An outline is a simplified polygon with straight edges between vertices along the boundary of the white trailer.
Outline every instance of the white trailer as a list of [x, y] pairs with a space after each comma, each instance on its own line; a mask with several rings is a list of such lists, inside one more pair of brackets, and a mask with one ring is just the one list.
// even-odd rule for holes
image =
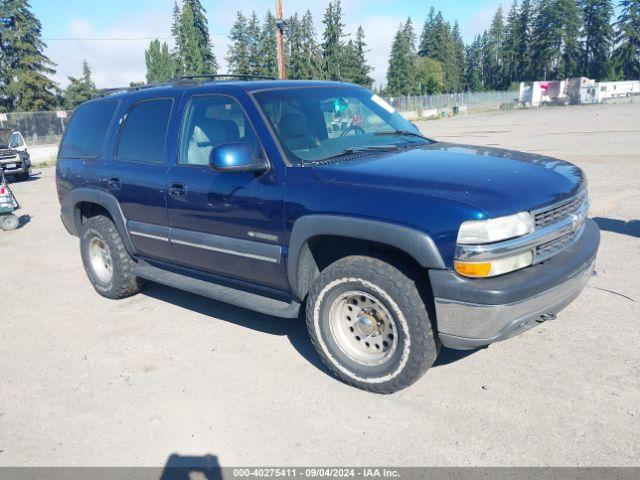
[[634, 95], [640, 95], [640, 81], [620, 81], [618, 82], [599, 82], [597, 90], [597, 101], [600, 102], [608, 100], [608, 99], [626, 97]]

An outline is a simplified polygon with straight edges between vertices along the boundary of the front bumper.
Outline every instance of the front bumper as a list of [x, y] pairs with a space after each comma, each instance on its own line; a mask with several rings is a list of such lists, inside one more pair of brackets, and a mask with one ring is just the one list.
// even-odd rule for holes
[[[21, 158], [18, 160], [4, 161], [0, 162], [0, 167], [5, 175], [24, 174], [29, 170], [30, 166], [30, 162]], [[11, 165], [11, 167], [8, 166]]]
[[433, 270], [429, 272], [434, 295], [438, 330], [441, 342], [446, 347], [457, 349], [472, 349], [510, 338], [526, 331], [547, 320], [552, 318], [575, 299], [585, 287], [593, 271], [600, 238], [599, 229], [593, 220], [587, 220], [582, 234], [578, 240], [564, 251], [547, 261], [528, 268], [499, 277], [486, 279], [471, 279], [462, 277], [451, 271]]

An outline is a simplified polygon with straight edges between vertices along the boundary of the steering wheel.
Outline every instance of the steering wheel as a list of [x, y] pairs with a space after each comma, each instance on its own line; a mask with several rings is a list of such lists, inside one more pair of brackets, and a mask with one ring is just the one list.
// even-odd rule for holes
[[354, 132], [357, 135], [361, 135], [366, 133], [364, 129], [360, 126], [356, 125], [350, 125], [343, 133], [342, 131], [341, 137], [343, 137], [347, 136], [350, 132]]

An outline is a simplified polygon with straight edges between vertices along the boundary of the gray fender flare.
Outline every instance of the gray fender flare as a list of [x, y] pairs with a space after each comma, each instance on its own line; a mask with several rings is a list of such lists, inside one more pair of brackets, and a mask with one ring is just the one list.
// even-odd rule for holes
[[310, 253], [306, 242], [314, 237], [322, 235], [332, 235], [376, 242], [394, 247], [410, 255], [418, 264], [427, 269], [447, 269], [438, 249], [430, 236], [423, 232], [399, 225], [378, 221], [341, 216], [327, 215], [310, 215], [299, 218], [295, 223], [292, 230], [289, 243], [287, 261], [287, 276], [289, 285], [293, 293], [302, 300], [310, 287], [308, 278], [315, 272], [309, 272], [308, 257]]
[[73, 216], [73, 220], [72, 224], [76, 231], [72, 233], [79, 237], [80, 213], [77, 207], [79, 203], [86, 202], [93, 203], [101, 206], [108, 211], [112, 218], [127, 250], [131, 255], [135, 255], [136, 251], [130, 238], [126, 226], [126, 219], [116, 198], [109, 193], [100, 190], [89, 188], [77, 188], [70, 192], [67, 200], [68, 210]]

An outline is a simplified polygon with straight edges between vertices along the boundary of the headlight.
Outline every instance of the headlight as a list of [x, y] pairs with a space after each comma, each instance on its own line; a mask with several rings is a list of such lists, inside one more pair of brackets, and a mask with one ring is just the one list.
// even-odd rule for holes
[[[532, 233], [535, 229], [535, 223], [532, 215], [527, 212], [522, 212], [514, 215], [493, 219], [477, 221], [468, 221], [463, 223], [460, 228], [457, 241], [459, 245], [485, 245], [523, 236]], [[454, 268], [457, 273], [466, 277], [483, 278], [501, 275], [530, 266], [534, 259], [533, 251], [526, 251], [517, 254], [495, 258], [482, 259], [482, 255], [466, 259], [460, 257], [454, 260]]]
[[469, 245], [478, 244], [484, 244], [496, 242], [525, 235], [534, 231], [535, 225], [533, 217], [527, 212], [523, 212], [509, 216], [486, 220], [464, 222], [461, 226], [458, 235], [457, 243]]

